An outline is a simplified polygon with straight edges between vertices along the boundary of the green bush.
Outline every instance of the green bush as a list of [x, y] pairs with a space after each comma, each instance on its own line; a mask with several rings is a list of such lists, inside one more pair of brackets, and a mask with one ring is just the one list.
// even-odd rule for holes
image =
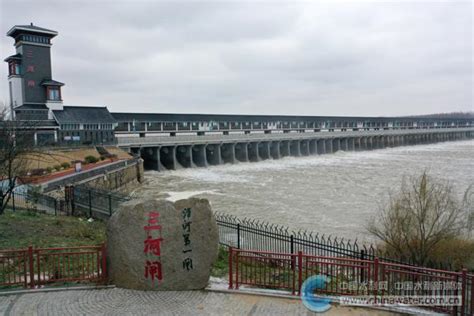
[[67, 169], [71, 167], [71, 165], [67, 162], [63, 162], [61, 165], [62, 168]]
[[52, 167], [47, 167], [46, 169], [47, 173], [52, 173], [53, 169]]
[[88, 163], [94, 163], [98, 162], [98, 159], [94, 156], [90, 155], [85, 157], [85, 162]]
[[54, 168], [55, 170], [60, 171], [62, 167], [60, 166], [62, 165], [55, 165]]
[[105, 156], [101, 155], [100, 158], [101, 161], [105, 160], [107, 158]]
[[216, 277], [220, 277], [224, 276], [228, 274], [228, 267], [229, 263], [228, 262], [228, 258], [229, 256], [227, 247], [221, 246], [219, 248], [218, 257], [216, 261], [213, 265], [211, 269], [211, 275]]

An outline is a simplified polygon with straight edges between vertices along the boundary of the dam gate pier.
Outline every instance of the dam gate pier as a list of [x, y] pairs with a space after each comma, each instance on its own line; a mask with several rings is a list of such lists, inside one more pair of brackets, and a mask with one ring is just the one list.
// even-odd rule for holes
[[381, 131], [332, 132], [296, 133], [219, 135], [158, 137], [118, 137], [118, 146], [142, 157], [144, 161], [145, 168], [159, 171], [212, 166], [212, 165], [231, 164], [243, 162], [257, 162], [270, 159], [278, 159], [289, 156], [298, 157], [328, 154], [340, 151], [364, 151], [395, 147], [428, 144], [450, 141], [474, 139], [474, 128], [456, 128], [452, 129]]

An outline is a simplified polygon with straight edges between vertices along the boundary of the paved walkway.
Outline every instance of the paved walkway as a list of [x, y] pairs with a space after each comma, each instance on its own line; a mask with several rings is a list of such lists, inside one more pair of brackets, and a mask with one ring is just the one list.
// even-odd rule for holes
[[[150, 315], [283, 315], [316, 315], [305, 308], [300, 300], [259, 296], [243, 294], [232, 294], [202, 291], [162, 292], [148, 292], [111, 288], [113, 289], [89, 290], [81, 290], [54, 292], [30, 293], [5, 296], [0, 296], [0, 315]], [[334, 307], [325, 315], [396, 315], [391, 313], [374, 310]]]

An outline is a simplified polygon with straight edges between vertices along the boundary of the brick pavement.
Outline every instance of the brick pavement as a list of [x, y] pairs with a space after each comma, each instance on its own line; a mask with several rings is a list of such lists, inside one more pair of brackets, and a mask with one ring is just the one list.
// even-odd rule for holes
[[[129, 315], [273, 315], [317, 315], [308, 311], [298, 299], [277, 298], [244, 294], [232, 294], [204, 291], [158, 292], [148, 291], [138, 291], [114, 288], [108, 289], [98, 289], [52, 292], [42, 292], [0, 296], [0, 315]], [[381, 311], [334, 306], [326, 315], [395, 315], [391, 313]]]

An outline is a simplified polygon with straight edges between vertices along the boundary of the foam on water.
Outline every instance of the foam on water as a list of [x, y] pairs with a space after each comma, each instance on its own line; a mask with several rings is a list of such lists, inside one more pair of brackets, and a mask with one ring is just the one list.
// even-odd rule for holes
[[194, 195], [207, 198], [212, 202], [214, 210], [243, 217], [249, 217], [289, 226], [294, 229], [302, 228], [323, 233], [352, 238], [364, 239], [366, 223], [377, 214], [380, 208], [387, 200], [388, 191], [396, 191], [404, 176], [418, 175], [424, 170], [428, 170], [434, 177], [450, 180], [456, 192], [461, 195], [467, 186], [474, 183], [474, 140], [401, 147], [359, 152], [346, 152], [340, 151], [334, 154], [294, 158], [288, 157], [278, 160], [268, 160], [257, 163], [243, 163], [164, 172], [146, 172], [147, 184], [136, 193], [151, 196], [167, 196], [172, 199], [179, 199]]
[[210, 195], [215, 194], [219, 194], [219, 193], [213, 190], [208, 190], [204, 191], [191, 191], [171, 192], [173, 191], [163, 192], [163, 193], [167, 195], [166, 199], [173, 202], [183, 199], [187, 199], [188, 198], [206, 194]]

